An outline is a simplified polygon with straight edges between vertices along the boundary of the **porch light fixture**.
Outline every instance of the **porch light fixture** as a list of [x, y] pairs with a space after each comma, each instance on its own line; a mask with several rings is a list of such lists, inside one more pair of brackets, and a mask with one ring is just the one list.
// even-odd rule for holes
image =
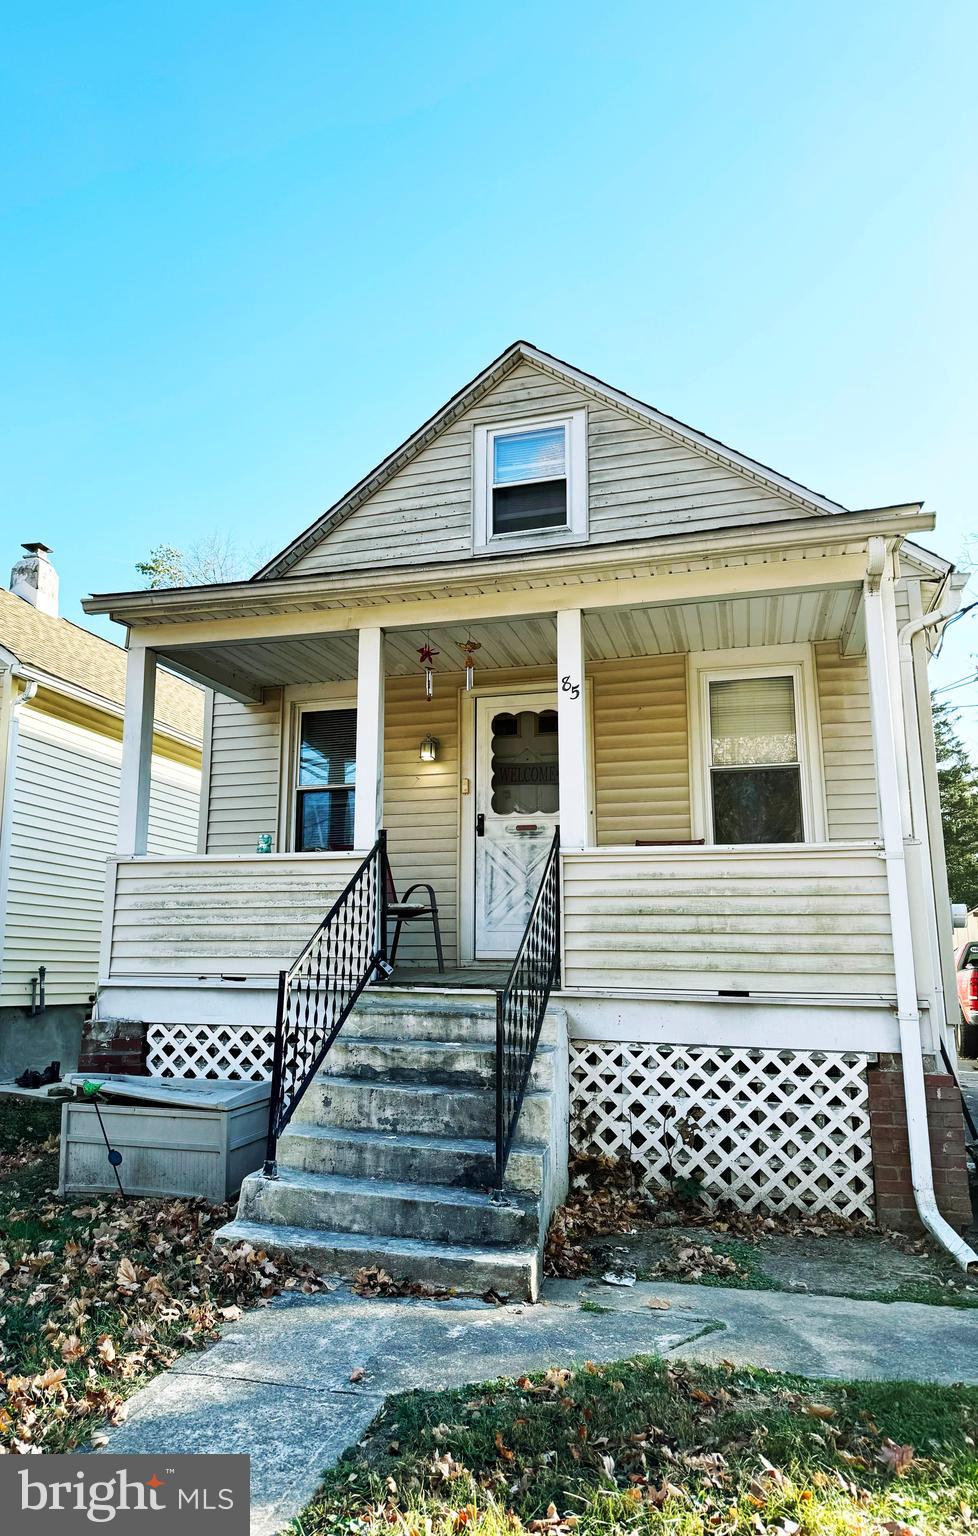
[[438, 740], [428, 733], [422, 740], [420, 744], [419, 755], [421, 761], [428, 762], [436, 761], [439, 745]]

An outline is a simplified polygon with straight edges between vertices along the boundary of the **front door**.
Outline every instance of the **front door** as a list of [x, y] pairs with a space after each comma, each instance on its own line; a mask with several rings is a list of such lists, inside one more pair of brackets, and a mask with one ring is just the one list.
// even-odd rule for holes
[[476, 699], [476, 812], [475, 867], [476, 959], [512, 958], [522, 937], [558, 820], [558, 722], [555, 693], [518, 693]]

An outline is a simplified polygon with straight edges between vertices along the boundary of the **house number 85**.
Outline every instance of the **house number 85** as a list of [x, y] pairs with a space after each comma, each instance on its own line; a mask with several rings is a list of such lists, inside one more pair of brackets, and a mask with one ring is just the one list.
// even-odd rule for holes
[[561, 680], [561, 685], [562, 691], [570, 694], [573, 699], [578, 699], [580, 695], [580, 685], [577, 683], [572, 683], [569, 676], [564, 676]]

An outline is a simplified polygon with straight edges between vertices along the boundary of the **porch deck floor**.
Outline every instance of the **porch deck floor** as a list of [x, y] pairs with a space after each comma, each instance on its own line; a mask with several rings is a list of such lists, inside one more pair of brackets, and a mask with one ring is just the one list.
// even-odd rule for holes
[[420, 966], [396, 965], [393, 975], [385, 985], [392, 987], [405, 988], [417, 987], [426, 989], [443, 988], [450, 990], [467, 989], [491, 989], [504, 984], [508, 977], [510, 967], [501, 964], [461, 967], [446, 967], [445, 973], [439, 973], [436, 966]]

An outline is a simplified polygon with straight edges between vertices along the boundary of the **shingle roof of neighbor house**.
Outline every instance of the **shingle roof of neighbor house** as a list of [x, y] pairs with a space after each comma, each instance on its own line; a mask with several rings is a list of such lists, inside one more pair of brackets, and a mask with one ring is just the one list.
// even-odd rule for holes
[[[125, 701], [126, 653], [122, 647], [63, 618], [44, 613], [20, 597], [0, 587], [0, 644], [15, 654], [19, 662], [120, 706]], [[200, 688], [159, 670], [156, 699], [156, 726], [200, 741], [203, 733], [204, 693]]]

